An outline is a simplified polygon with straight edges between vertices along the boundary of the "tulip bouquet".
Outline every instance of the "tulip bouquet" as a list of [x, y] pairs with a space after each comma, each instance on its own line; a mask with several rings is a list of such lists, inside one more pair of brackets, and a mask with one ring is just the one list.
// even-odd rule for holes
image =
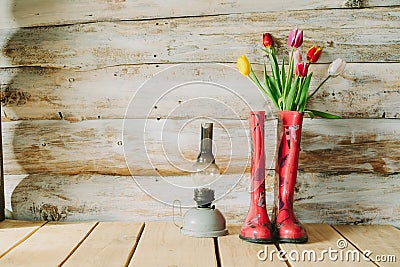
[[289, 65], [287, 71], [285, 68], [285, 61], [283, 58], [281, 67], [279, 67], [273, 40], [271, 34], [267, 33], [263, 34], [263, 50], [269, 60], [272, 74], [268, 74], [265, 61], [264, 62], [264, 78], [261, 83], [253, 71], [249, 62], [245, 55], [239, 57], [237, 63], [239, 71], [244, 75], [249, 77], [252, 81], [264, 94], [270, 98], [278, 110], [288, 110], [308, 113], [312, 117], [317, 116], [327, 118], [340, 118], [338, 116], [323, 112], [314, 110], [306, 109], [307, 100], [311, 98], [322, 86], [328, 80], [341, 74], [344, 70], [346, 62], [339, 58], [332, 62], [329, 67], [327, 76], [311, 94], [309, 94], [309, 88], [313, 72], [309, 72], [310, 65], [317, 62], [322, 52], [322, 47], [314, 46], [308, 49], [306, 56], [307, 62], [303, 62], [301, 52], [297, 49], [303, 44], [303, 31], [295, 27], [290, 33], [287, 42], [291, 49], [289, 60]]

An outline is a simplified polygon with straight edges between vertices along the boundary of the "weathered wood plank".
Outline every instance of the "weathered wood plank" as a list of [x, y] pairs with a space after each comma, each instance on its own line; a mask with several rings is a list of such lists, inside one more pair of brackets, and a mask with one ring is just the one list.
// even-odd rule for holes
[[337, 225], [333, 227], [342, 235], [359, 249], [366, 253], [369, 258], [380, 266], [398, 266], [397, 262], [400, 258], [400, 246], [398, 242], [400, 239], [400, 231], [392, 226], [386, 225], [373, 225], [363, 226], [341, 225]]
[[[26, 118], [33, 119], [60, 119], [60, 115], [67, 120], [75, 120], [105, 118], [167, 118], [192, 118], [196, 116], [212, 116], [234, 119], [247, 118], [250, 109], [257, 109], [270, 110], [269, 103], [246, 77], [242, 76], [233, 65], [211, 64], [182, 64], [178, 65], [160, 65], [120, 66], [84, 72], [69, 70], [62, 70], [37, 68], [3, 69], [0, 73], [0, 81], [2, 85], [2, 95], [3, 111], [9, 120]], [[127, 107], [133, 108], [127, 113]]]
[[[280, 248], [286, 252], [286, 257], [292, 266], [308, 266], [306, 267], [315, 266], [337, 266], [338, 264], [341, 266], [376, 266], [371, 262], [364, 259], [362, 253], [355, 247], [348, 242], [348, 246], [341, 249], [338, 245], [338, 241], [342, 238], [331, 226], [324, 224], [305, 224], [309, 237], [309, 241], [304, 244], [296, 244], [284, 243], [280, 244]], [[336, 253], [328, 252], [336, 249]], [[353, 255], [359, 255], [359, 261], [357, 257]]]
[[[265, 245], [257, 244], [253, 244], [240, 240], [238, 236], [241, 226], [234, 225], [228, 227], [229, 235], [218, 238], [218, 243], [220, 255], [221, 267], [231, 267], [254, 266], [254, 267], [261, 266], [265, 266], [266, 263], [258, 259], [258, 253], [260, 250], [265, 251], [267, 250], [267, 252], [273, 250], [277, 252], [277, 248], [273, 244]], [[288, 266], [283, 262], [277, 261], [275, 260], [273, 265], [267, 264], [270, 266]], [[263, 257], [264, 253], [260, 256]]]
[[[138, 1], [126, 0], [103, 1], [99, 0], [93, 1], [86, 0], [82, 1], [75, 0], [66, 2], [62, 1], [36, 0], [32, 1], [13, 0], [15, 1], [1, 1], [0, 28], [38, 26], [65, 24], [81, 22], [93, 22], [103, 20], [122, 20], [153, 19], [169, 17], [214, 15], [251, 12], [269, 12], [273, 11], [315, 9], [349, 7], [395, 6], [399, 4], [396, 0], [342, 1], [332, 0], [322, 1], [308, 0], [284, 2], [273, 1], [263, 2], [253, 0], [251, 1], [210, 1], [200, 4], [194, 0], [187, 1], [171, 0], [165, 1], [161, 4], [156, 1]], [[196, 8], [192, 8], [195, 4]]]
[[[242, 54], [248, 54], [252, 62], [262, 63], [261, 34], [266, 31], [271, 32], [279, 43], [279, 55], [287, 56], [289, 49], [285, 44], [290, 29], [299, 24], [305, 31], [304, 46], [309, 48], [313, 43], [324, 47], [324, 52], [320, 60], [321, 64], [329, 62], [340, 56], [350, 62], [398, 62], [400, 46], [396, 38], [400, 33], [400, 7], [355, 10], [344, 9], [316, 10], [311, 17], [308, 10], [266, 13], [237, 14], [218, 16], [192, 17], [164, 19], [156, 22], [151, 20], [137, 21], [106, 22], [37, 28], [21, 28], [10, 37], [4, 49], [5, 55], [11, 59], [9, 64], [5, 63], [3, 67], [22, 66], [41, 66], [62, 68], [89, 69], [125, 64], [192, 62], [235, 62], [237, 57]], [[7, 31], [3, 30], [0, 35], [6, 35]], [[328, 21], [330, 27], [324, 27]], [[107, 32], [107, 38], [103, 37]]]
[[[73, 123], [66, 121], [22, 121], [3, 123], [5, 174], [28, 174], [49, 173], [70, 174], [95, 173], [117, 175], [185, 175], [192, 165], [198, 154], [200, 120], [125, 120], [124, 132], [122, 134], [123, 120], [95, 120]], [[399, 137], [400, 125], [397, 120], [377, 119], [366, 120], [348, 119], [339, 120], [305, 119], [303, 131], [299, 170], [316, 173], [335, 172], [366, 172], [386, 174], [398, 173], [400, 168]], [[249, 168], [250, 151], [247, 121], [233, 120], [221, 120], [215, 126], [214, 138], [216, 147], [215, 152], [217, 163], [225, 173], [242, 173]], [[266, 122], [266, 141], [267, 168], [274, 169], [275, 137], [276, 120]]]
[[195, 238], [182, 235], [177, 227], [172, 223], [161, 223], [151, 222], [145, 224], [145, 228], [129, 266], [133, 267], [146, 266], [152, 267], [159, 266], [186, 266], [190, 267], [201, 266], [217, 266], [213, 240], [212, 238]]
[[[172, 207], [154, 199], [151, 195], [164, 202], [171, 203], [178, 198], [184, 205], [193, 204], [191, 188], [183, 191], [177, 186], [173, 188], [166, 186], [161, 177], [136, 177], [141, 189], [131, 177], [125, 176], [81, 175], [30, 175], [28, 176], [6, 176], [6, 200], [11, 203], [9, 208], [13, 211], [14, 218], [22, 220], [52, 220], [75, 221], [89, 220], [116, 221], [154, 221], [165, 220], [172, 221]], [[295, 198], [295, 211], [300, 220], [304, 222], [313, 222], [335, 224], [351, 223], [360, 224], [390, 224], [400, 227], [400, 210], [399, 187], [400, 175], [382, 176], [374, 174], [307, 174], [300, 172], [297, 182]], [[224, 177], [225, 183], [212, 184], [212, 188], [216, 191], [217, 198], [221, 198], [214, 204], [223, 213], [229, 223], [242, 223], [248, 211], [250, 200], [249, 187], [250, 183], [248, 173], [238, 181], [239, 177], [235, 175]], [[272, 212], [274, 180], [273, 172], [269, 171], [266, 178], [267, 208]], [[173, 177], [168, 177], [169, 181], [175, 181]], [[142, 192], [141, 188], [145, 189], [147, 193]], [[174, 177], [183, 180], [184, 177]]]
[[374, 174], [369, 175], [360, 173], [338, 174], [308, 174], [300, 173], [296, 187], [298, 191], [295, 196], [296, 201], [295, 205], [296, 214], [305, 222], [318, 222], [332, 224], [344, 224], [348, 223], [361, 224], [391, 224], [399, 227], [400, 215], [400, 201], [398, 196], [400, 192], [399, 181], [399, 175], [381, 176]]
[[132, 250], [136, 245], [137, 240], [144, 226], [143, 223], [123, 222], [100, 222], [84, 242], [68, 259], [62, 266], [106, 266], [104, 267], [113, 266], [126, 266], [130, 259], [129, 256]]
[[[269, 117], [274, 110], [269, 100], [262, 97], [255, 86], [238, 72], [233, 64], [224, 65], [216, 64], [184, 64], [177, 66], [165, 64], [159, 65], [121, 66], [82, 72], [78, 71], [41, 68], [0, 69], [1, 98], [4, 120], [45, 119], [60, 119], [60, 115], [67, 120], [75, 120], [105, 118], [158, 118], [190, 118], [203, 115], [247, 119], [249, 110], [266, 110]], [[337, 114], [345, 118], [398, 118], [400, 114], [399, 102], [400, 98], [399, 90], [400, 84], [396, 74], [400, 72], [400, 64], [396, 63], [379, 64], [359, 63], [347, 64], [346, 70], [342, 77], [331, 79], [310, 101], [308, 107]], [[319, 64], [311, 67], [314, 78], [310, 88], [315, 88], [326, 76], [328, 64]], [[200, 81], [221, 85], [225, 87], [209, 86], [207, 90], [199, 90], [199, 86], [188, 86], [168, 92], [168, 90], [181, 83]], [[125, 113], [133, 96], [134, 112]], [[196, 98], [206, 96], [211, 100], [207, 102], [208, 108], [204, 107], [203, 101]], [[262, 66], [254, 65], [256, 72], [262, 77], [261, 72]], [[179, 105], [186, 102], [192, 106]]]
[[[136, 175], [156, 175], [160, 173], [166, 175], [186, 174], [189, 167], [193, 165], [198, 153], [200, 134], [200, 122], [195, 121], [184, 124], [188, 121], [178, 120], [125, 120], [124, 138], [122, 135], [123, 120], [93, 120], [74, 123], [63, 121], [39, 121], [10, 123], [11, 129], [5, 123], [4, 132], [15, 133], [11, 135], [5, 134], [4, 147], [5, 170], [7, 174], [42, 173], [62, 173], [66, 174], [97, 173], [120, 175], [130, 175], [129, 168]], [[220, 121], [222, 126], [216, 125], [215, 130], [216, 149], [215, 155], [222, 170], [232, 173], [241, 173], [247, 168], [249, 151], [247, 136], [248, 128], [245, 121], [235, 120]]]
[[38, 230], [41, 226], [45, 224], [45, 222], [31, 222], [25, 221], [5, 220], [0, 223], [0, 258], [7, 254], [10, 250], [14, 248], [27, 239]]
[[51, 222], [41, 228], [31, 237], [0, 259], [1, 266], [58, 266], [90, 231], [95, 225], [95, 223], [67, 223], [59, 224]]

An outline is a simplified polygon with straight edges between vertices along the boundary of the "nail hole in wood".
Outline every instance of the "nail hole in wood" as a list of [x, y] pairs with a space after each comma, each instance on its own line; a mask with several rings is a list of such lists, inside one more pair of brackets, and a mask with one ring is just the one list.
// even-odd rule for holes
[[160, 120], [161, 120], [161, 117], [158, 117], [155, 119]]
[[117, 145], [121, 146], [122, 145], [122, 141], [118, 141], [117, 144]]

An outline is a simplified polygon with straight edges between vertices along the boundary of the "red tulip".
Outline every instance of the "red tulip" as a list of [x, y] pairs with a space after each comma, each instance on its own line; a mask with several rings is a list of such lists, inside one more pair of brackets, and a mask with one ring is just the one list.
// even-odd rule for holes
[[301, 62], [296, 65], [296, 68], [295, 72], [296, 76], [302, 77], [306, 77], [308, 72], [308, 64], [305, 62]]
[[270, 33], [264, 33], [263, 36], [263, 45], [268, 48], [273, 46], [273, 41], [272, 37]]
[[307, 55], [307, 59], [310, 63], [314, 63], [317, 62], [322, 52], [322, 48], [314, 45], [308, 50]]
[[290, 31], [288, 39], [288, 45], [292, 47], [297, 48], [301, 46], [303, 42], [303, 31], [298, 29], [299, 28], [295, 28]]

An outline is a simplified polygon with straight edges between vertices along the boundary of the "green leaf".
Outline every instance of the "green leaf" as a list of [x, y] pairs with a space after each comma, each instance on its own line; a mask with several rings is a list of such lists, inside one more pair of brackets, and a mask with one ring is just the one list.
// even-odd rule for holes
[[272, 87], [269, 82], [269, 77], [266, 72], [264, 72], [264, 76], [265, 82], [264, 80], [265, 88], [261, 84], [258, 79], [253, 70], [251, 68], [249, 78], [256, 84], [263, 94], [270, 98], [271, 100], [275, 105], [278, 110], [279, 108], [279, 106], [277, 102], [278, 97], [275, 96], [271, 90]]
[[267, 76], [268, 80], [268, 81], [270, 85], [271, 94], [277, 99], [280, 97], [279, 88], [278, 90], [276, 82], [274, 78], [270, 76]]
[[282, 87], [279, 74], [279, 68], [276, 57], [275, 56], [273, 53], [270, 53], [269, 56], [272, 73], [274, 78], [276, 82], [277, 87], [281, 92], [280, 88], [282, 88]]
[[314, 113], [310, 112], [312, 111], [307, 110], [303, 111], [308, 114], [311, 119], [314, 119], [315, 117]]
[[312, 75], [314, 73], [310, 72], [302, 85], [302, 86], [300, 90], [300, 97], [297, 104], [297, 110], [300, 112], [304, 112], [307, 100], [309, 86], [311, 81]]
[[267, 85], [268, 80], [268, 76], [266, 68], [266, 63], [264, 59], [264, 83], [266, 87], [268, 87], [268, 83]]
[[285, 98], [287, 96], [287, 92], [290, 87], [292, 82], [293, 72], [293, 57], [294, 49], [293, 47], [290, 55], [289, 66], [289, 67], [287, 75], [286, 82], [283, 86], [283, 90], [282, 94], [284, 95]]
[[340, 116], [328, 113], [315, 110], [305, 110], [306, 113], [311, 114], [313, 115], [311, 116], [317, 116], [323, 118], [334, 119], [338, 119], [342, 118]]
[[296, 98], [296, 94], [298, 90], [298, 85], [300, 80], [299, 76], [296, 76], [295, 80], [290, 89], [288, 95], [286, 99], [285, 108], [285, 109], [290, 110], [292, 110], [293, 103], [295, 98]]
[[[286, 73], [285, 69], [284, 58], [282, 59], [281, 74], [281, 81], [282, 87], [286, 85]], [[282, 92], [281, 90], [281, 95], [282, 93]], [[282, 88], [280, 89], [282, 90]]]
[[286, 98], [289, 88], [291, 87], [293, 74], [294, 69], [293, 62], [291, 63], [293, 64], [289, 64], [289, 71], [286, 82], [286, 85], [284, 89], [284, 94]]
[[[273, 85], [271, 85], [270, 80], [271, 79], [267, 79], [266, 86], [267, 89], [269, 94], [269, 97], [275, 105], [278, 110], [280, 110], [280, 105], [278, 103], [278, 96], [274, 95], [274, 93], [272, 91]], [[272, 79], [270, 76], [267, 76], [267, 78], [271, 78]]]

